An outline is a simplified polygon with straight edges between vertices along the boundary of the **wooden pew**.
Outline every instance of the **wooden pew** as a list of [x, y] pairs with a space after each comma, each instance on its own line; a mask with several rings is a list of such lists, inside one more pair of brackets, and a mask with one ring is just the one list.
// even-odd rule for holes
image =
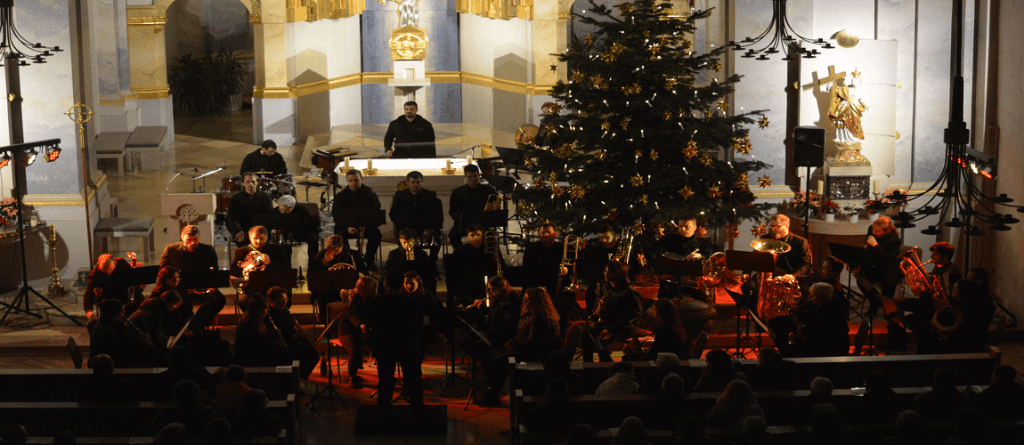
[[[0, 383], [3, 389], [0, 393], [0, 402], [76, 402], [80, 386], [84, 380], [92, 374], [92, 369], [63, 369], [0, 369]], [[269, 399], [281, 399], [299, 392], [298, 361], [293, 361], [291, 366], [265, 367], [246, 367], [246, 382], [249, 387], [266, 391]], [[158, 378], [158, 374], [167, 368], [128, 368], [115, 370], [114, 374], [123, 380], [126, 387], [140, 389], [132, 393], [136, 401], [159, 400], [150, 390]], [[218, 367], [207, 367], [208, 372], [217, 373]]]
[[[73, 402], [0, 402], [0, 417], [4, 425], [18, 424], [23, 426], [33, 435], [51, 436], [61, 431], [71, 431], [80, 437], [104, 437], [113, 432], [129, 437], [147, 437], [153, 434], [147, 429], [160, 409], [171, 406], [172, 402], [136, 402], [93, 404]], [[273, 413], [281, 418], [287, 432], [288, 443], [293, 443], [299, 424], [295, 414], [296, 394], [290, 394], [287, 398], [269, 400], [267, 406]]]
[[[215, 444], [207, 438], [197, 438], [189, 439], [189, 445], [286, 445], [287, 429], [281, 429], [277, 436], [260, 436], [248, 438], [234, 437], [231, 444]], [[150, 436], [142, 437], [120, 437], [113, 436], [109, 437], [76, 437], [76, 443], [80, 445], [151, 445], [154, 441], [154, 437]], [[26, 444], [31, 445], [49, 445], [54, 443], [54, 437], [41, 437], [33, 436], [27, 438]]]

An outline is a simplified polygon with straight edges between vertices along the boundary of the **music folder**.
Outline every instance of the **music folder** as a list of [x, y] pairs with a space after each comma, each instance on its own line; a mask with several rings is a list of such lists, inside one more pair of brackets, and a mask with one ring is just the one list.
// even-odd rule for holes
[[156, 283], [160, 267], [158, 266], [144, 266], [128, 269], [121, 270], [115, 272], [114, 276], [118, 278], [125, 286], [130, 286], [147, 285]]
[[231, 287], [230, 280], [230, 270], [209, 270], [207, 271], [199, 271], [186, 274], [182, 274], [181, 281], [183, 287], [187, 289], [203, 289]]
[[353, 289], [359, 278], [359, 272], [353, 269], [342, 269], [330, 271], [311, 271], [307, 272], [307, 287], [310, 292], [319, 291], [328, 291], [344, 289]]
[[765, 252], [757, 252], [729, 250], [726, 254], [727, 268], [734, 270], [742, 270], [747, 273], [752, 272], [774, 272], [775, 268], [775, 259], [772, 254]]
[[678, 259], [662, 255], [655, 259], [652, 266], [656, 275], [699, 276], [703, 275], [703, 262], [698, 260], [688, 260]]
[[335, 224], [340, 227], [358, 227], [379, 226], [385, 224], [385, 209], [376, 210], [354, 209], [341, 209], [340, 218]]
[[297, 281], [298, 269], [289, 269], [287, 270], [259, 271], [254, 271], [250, 272], [247, 290], [251, 292], [263, 292], [267, 290], [271, 287], [277, 286], [286, 289], [292, 289], [297, 287]]
[[479, 210], [468, 210], [463, 212], [460, 216], [460, 228], [465, 229], [470, 225], [474, 223], [478, 223], [485, 228], [490, 228], [505, 227], [508, 220], [508, 209], [502, 209], [487, 211]]
[[852, 270], [866, 266], [871, 267], [873, 263], [867, 249], [863, 247], [832, 243], [827, 243], [831, 254], [845, 263]]

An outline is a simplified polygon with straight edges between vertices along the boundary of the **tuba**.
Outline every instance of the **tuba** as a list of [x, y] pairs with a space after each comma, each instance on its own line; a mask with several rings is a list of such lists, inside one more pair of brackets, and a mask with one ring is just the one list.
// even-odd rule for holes
[[497, 273], [497, 276], [502, 276], [501, 262], [498, 238], [496, 232], [493, 230], [488, 230], [483, 234], [484, 242], [484, 250], [485, 254], [493, 257], [495, 261]]
[[917, 253], [918, 247], [915, 247], [899, 255], [901, 271], [904, 273], [906, 282], [912, 289], [914, 294], [919, 296], [925, 291], [930, 292], [936, 310], [931, 321], [931, 326], [940, 337], [944, 340], [961, 325], [963, 318], [961, 311], [950, 304], [947, 292], [938, 276], [926, 273], [924, 266], [933, 261], [922, 263]]
[[254, 271], [263, 271], [270, 262], [269, 256], [257, 250], [253, 250], [247, 254], [247, 255], [243, 261], [239, 262], [239, 266], [242, 270], [242, 278], [247, 281], [251, 272]]
[[[580, 239], [578, 236], [569, 234], [565, 238], [563, 244], [563, 258], [559, 267], [572, 268], [572, 273], [571, 284], [567, 290], [574, 293], [580, 292], [584, 289], [578, 284], [576, 262], [577, 262], [579, 251]], [[564, 276], [560, 274], [556, 286], [556, 291], [561, 292], [562, 288], [562, 281]]]
[[[795, 306], [796, 300], [800, 295], [799, 287], [796, 280], [791, 280], [784, 277], [776, 277], [769, 273], [762, 271], [758, 286], [758, 301], [757, 313], [765, 321], [781, 316], [790, 316], [789, 309]], [[791, 249], [790, 245], [782, 241], [767, 239], [759, 239], [749, 243], [753, 250], [760, 252], [767, 252], [777, 256], [787, 252]]]

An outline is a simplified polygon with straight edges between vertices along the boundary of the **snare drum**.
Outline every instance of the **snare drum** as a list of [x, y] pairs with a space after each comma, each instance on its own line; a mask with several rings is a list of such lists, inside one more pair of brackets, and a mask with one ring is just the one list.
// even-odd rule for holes
[[220, 191], [217, 195], [217, 213], [227, 213], [229, 208], [230, 200], [234, 193], [229, 191]]
[[289, 174], [280, 174], [273, 177], [276, 182], [277, 192], [275, 198], [286, 195], [295, 196], [295, 186], [293, 180], [293, 176]]
[[222, 185], [221, 189], [224, 191], [229, 191], [233, 192], [242, 191], [243, 187], [243, 180], [241, 176], [230, 176], [222, 178]]
[[276, 190], [276, 184], [271, 177], [259, 177], [257, 181], [256, 190], [261, 192], [271, 193]]

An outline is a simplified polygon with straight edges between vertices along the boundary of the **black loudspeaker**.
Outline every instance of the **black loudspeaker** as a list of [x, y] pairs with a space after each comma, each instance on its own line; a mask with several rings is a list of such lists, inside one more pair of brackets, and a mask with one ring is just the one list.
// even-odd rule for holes
[[794, 129], [794, 165], [798, 167], [822, 167], [824, 162], [824, 149], [825, 129], [820, 127], [810, 126], [801, 126]]

